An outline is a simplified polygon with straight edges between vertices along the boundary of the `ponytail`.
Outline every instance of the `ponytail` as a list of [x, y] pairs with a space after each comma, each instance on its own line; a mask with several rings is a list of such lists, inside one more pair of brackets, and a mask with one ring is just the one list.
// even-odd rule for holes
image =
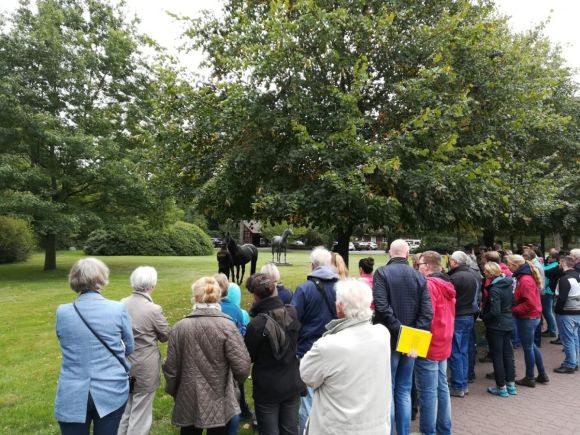
[[543, 289], [544, 285], [541, 274], [537, 267], [530, 261], [526, 259], [526, 262], [530, 268], [531, 272], [532, 270], [532, 275], [536, 284], [539, 289]]

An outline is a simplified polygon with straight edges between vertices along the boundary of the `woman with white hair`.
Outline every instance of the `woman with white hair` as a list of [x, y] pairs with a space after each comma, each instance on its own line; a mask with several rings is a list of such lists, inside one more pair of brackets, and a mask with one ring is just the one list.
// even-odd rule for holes
[[166, 381], [166, 392], [172, 396], [175, 402], [172, 417], [172, 424], [181, 427], [180, 435], [201, 435], [205, 428], [208, 435], [224, 435], [228, 433], [231, 419], [241, 413], [237, 398], [239, 393], [237, 385], [241, 383], [247, 378], [250, 368], [250, 358], [242, 337], [235, 325], [227, 315], [222, 313], [219, 302], [222, 294], [220, 287], [214, 277], [202, 277], [194, 283], [192, 287], [194, 304], [192, 313], [177, 323], [171, 332], [168, 347], [167, 358], [162, 367]]
[[372, 292], [367, 284], [355, 279], [347, 279], [336, 283], [336, 309], [338, 318], [327, 324], [327, 331], [302, 358], [300, 365], [301, 378], [308, 386], [314, 389], [314, 396], [312, 408], [306, 431], [307, 434], [327, 434], [334, 433], [346, 435], [351, 434], [382, 435], [390, 433], [391, 425], [390, 416], [391, 402], [390, 333], [384, 325], [371, 325], [371, 310]]
[[128, 364], [125, 357], [133, 352], [133, 338], [129, 316], [125, 306], [121, 303], [108, 300], [100, 293], [108, 283], [109, 270], [103, 262], [94, 258], [85, 258], [76, 262], [71, 269], [69, 276], [69, 284], [72, 290], [79, 294], [73, 303], [59, 305], [56, 315], [56, 331], [62, 351], [62, 363], [55, 401], [55, 416], [58, 421], [63, 435], [89, 434], [92, 422], [95, 434], [116, 434], [129, 395]]
[[281, 282], [280, 274], [279, 270], [275, 264], [271, 263], [267, 263], [262, 267], [260, 272], [265, 274], [269, 276], [276, 284], [276, 288], [278, 297], [282, 300], [284, 304], [290, 304], [292, 299], [293, 294], [292, 291], [285, 287]]
[[135, 343], [135, 352], [128, 358], [131, 365], [131, 376], [135, 378], [134, 390], [130, 393], [117, 435], [148, 435], [152, 422], [152, 409], [155, 393], [160, 384], [161, 359], [157, 341], [165, 342], [169, 339], [170, 327], [164, 315], [161, 307], [153, 302], [152, 295], [157, 283], [157, 272], [153, 267], [141, 266], [134, 270], [130, 277], [130, 282], [134, 292], [122, 301], [127, 308], [131, 319]]

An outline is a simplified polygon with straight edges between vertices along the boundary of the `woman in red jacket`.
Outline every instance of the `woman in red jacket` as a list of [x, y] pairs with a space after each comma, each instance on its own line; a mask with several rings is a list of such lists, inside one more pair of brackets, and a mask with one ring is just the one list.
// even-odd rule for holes
[[[515, 382], [520, 386], [535, 387], [536, 382], [543, 383], [549, 382], [543, 363], [541, 352], [534, 342], [535, 331], [541, 319], [542, 308], [539, 290], [543, 283], [540, 273], [534, 265], [519, 255], [512, 255], [507, 258], [507, 265], [516, 280], [516, 286], [514, 294], [514, 304], [511, 312], [515, 318], [524, 354], [526, 373], [525, 377]], [[534, 378], [534, 364], [538, 369], [538, 376]]]

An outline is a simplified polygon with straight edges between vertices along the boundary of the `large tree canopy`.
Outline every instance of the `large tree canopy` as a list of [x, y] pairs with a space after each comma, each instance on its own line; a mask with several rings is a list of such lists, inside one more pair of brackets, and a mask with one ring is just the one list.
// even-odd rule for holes
[[147, 144], [143, 129], [144, 113], [153, 75], [141, 51], [146, 39], [136, 33], [134, 23], [125, 22], [123, 10], [98, 0], [37, 0], [35, 9], [24, 0], [11, 16], [1, 17], [0, 40], [0, 155], [0, 212], [30, 216], [37, 232], [44, 237], [46, 246], [45, 270], [56, 268], [55, 250], [57, 237], [79, 231], [83, 224], [95, 226], [104, 219], [133, 219], [155, 214], [158, 221], [163, 219], [165, 209], [171, 208], [171, 199], [160, 200], [146, 183], [149, 175], [141, 161], [143, 144]]
[[447, 228], [462, 224], [486, 226], [518, 225], [539, 213], [547, 213], [557, 191], [549, 179], [540, 190], [534, 186], [560, 152], [558, 142], [568, 132], [569, 115], [555, 102], [572, 97], [576, 89], [558, 54], [538, 30], [515, 35], [489, 2], [427, 0], [415, 2], [391, 0], [263, 1], [228, 0], [220, 16], [208, 15], [193, 21], [188, 33], [196, 47], [204, 49], [213, 74], [209, 82], [194, 91], [201, 109], [192, 113], [191, 124], [196, 132], [187, 146], [179, 145], [186, 161], [177, 168], [183, 185], [196, 187], [199, 204], [208, 212], [219, 217], [257, 218], [334, 228], [339, 236], [339, 249], [346, 257], [348, 239], [357, 224], [401, 230], [408, 228]]

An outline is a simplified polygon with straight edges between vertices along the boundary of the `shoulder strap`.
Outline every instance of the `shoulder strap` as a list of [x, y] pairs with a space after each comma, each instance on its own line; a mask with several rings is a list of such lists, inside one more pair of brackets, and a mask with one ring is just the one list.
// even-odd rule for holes
[[96, 334], [96, 333], [92, 328], [87, 322], [81, 314], [76, 305], [76, 301], [75, 303], [74, 301], [73, 306], [76, 312], [86, 326], [90, 331], [101, 343], [119, 362], [124, 368], [127, 373], [130, 371], [125, 362], [112, 350], [100, 336]]
[[322, 285], [321, 281], [315, 278], [311, 277], [307, 279], [311, 280], [322, 295], [324, 300], [331, 315], [333, 319], [337, 318], [336, 312], [336, 308], [332, 306], [332, 305], [329, 300], [327, 293], [325, 289]]

